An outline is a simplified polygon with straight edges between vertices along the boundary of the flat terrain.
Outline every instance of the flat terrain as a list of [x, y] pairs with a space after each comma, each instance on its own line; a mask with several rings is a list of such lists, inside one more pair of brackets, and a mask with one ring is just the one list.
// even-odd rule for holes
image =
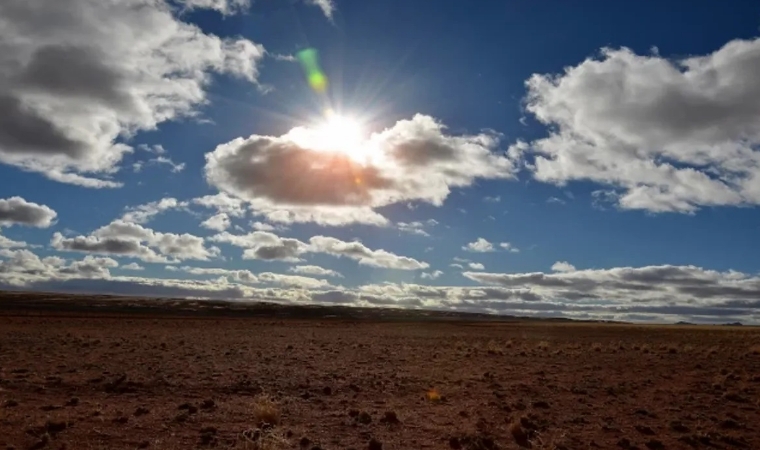
[[447, 320], [405, 321], [352, 320], [343, 318], [283, 319], [136, 314], [105, 315], [80, 312], [63, 314], [4, 311], [0, 315], [0, 448], [89, 449], [285, 448], [326, 449], [518, 449], [661, 448], [760, 449], [760, 331], [746, 327], [641, 326], [606, 324]]

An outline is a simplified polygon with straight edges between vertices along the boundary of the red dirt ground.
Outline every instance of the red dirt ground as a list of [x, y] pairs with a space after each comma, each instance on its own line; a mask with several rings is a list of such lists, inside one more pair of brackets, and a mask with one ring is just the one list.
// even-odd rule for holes
[[[0, 316], [0, 448], [89, 449], [285, 448], [324, 449], [519, 449], [601, 449], [760, 448], [760, 330], [744, 327], [639, 326], [602, 324], [556, 324], [537, 322], [380, 322], [374, 321], [152, 317], [144, 315], [63, 317], [11, 315], [7, 311]], [[281, 416], [276, 426], [258, 424], [256, 408], [263, 393], [275, 401]], [[440, 393], [440, 401], [425, 397], [430, 388]]]

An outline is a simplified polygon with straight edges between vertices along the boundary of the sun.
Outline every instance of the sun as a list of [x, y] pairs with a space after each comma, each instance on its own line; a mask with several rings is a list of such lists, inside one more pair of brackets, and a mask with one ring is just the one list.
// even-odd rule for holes
[[315, 128], [314, 144], [323, 150], [343, 153], [351, 157], [358, 158], [362, 152], [362, 146], [364, 138], [362, 128], [358, 121], [349, 117], [332, 114], [328, 114], [326, 121]]

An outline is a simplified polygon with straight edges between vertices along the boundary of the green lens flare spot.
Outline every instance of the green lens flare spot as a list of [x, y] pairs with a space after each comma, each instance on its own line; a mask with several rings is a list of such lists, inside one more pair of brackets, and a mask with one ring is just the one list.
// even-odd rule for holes
[[299, 51], [296, 55], [305, 73], [308, 83], [313, 90], [319, 93], [323, 93], [327, 89], [328, 83], [327, 77], [321, 69], [319, 65], [319, 59], [317, 49], [309, 48]]
[[325, 91], [328, 84], [326, 76], [320, 72], [316, 72], [308, 75], [308, 81], [311, 88], [317, 92], [321, 93]]

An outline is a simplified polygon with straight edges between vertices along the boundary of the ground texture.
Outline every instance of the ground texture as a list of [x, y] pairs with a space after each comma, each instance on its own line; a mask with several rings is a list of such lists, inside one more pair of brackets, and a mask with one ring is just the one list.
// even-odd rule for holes
[[413, 322], [329, 319], [287, 320], [128, 315], [106, 317], [81, 314], [62, 316], [5, 313], [0, 316], [0, 448], [132, 449], [137, 448], [178, 449], [196, 448], [307, 449], [589, 449], [760, 448], [760, 332], [745, 327], [637, 326], [602, 324], [501, 323], [453, 321]]

